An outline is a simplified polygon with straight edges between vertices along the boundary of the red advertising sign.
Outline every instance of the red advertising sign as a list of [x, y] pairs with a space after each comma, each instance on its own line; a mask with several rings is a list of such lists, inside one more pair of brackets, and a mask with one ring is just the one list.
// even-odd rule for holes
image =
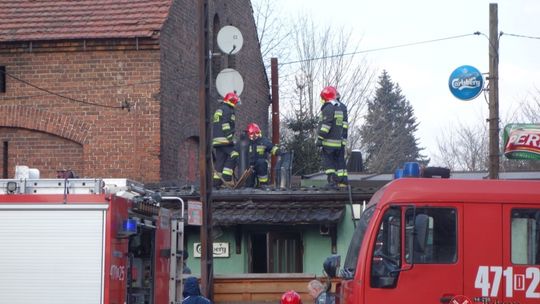
[[523, 159], [540, 160], [540, 124], [508, 124], [504, 130], [503, 138], [505, 146], [504, 153], [507, 158], [514, 159]]

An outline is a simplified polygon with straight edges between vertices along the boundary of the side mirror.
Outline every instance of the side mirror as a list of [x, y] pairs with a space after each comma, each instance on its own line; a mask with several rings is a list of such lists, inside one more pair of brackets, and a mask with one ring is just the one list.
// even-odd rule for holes
[[327, 257], [323, 264], [323, 267], [324, 271], [329, 278], [335, 278], [337, 273], [337, 271], [340, 266], [340, 256], [338, 255], [334, 255]]
[[427, 246], [427, 241], [429, 225], [429, 217], [425, 214], [418, 214], [415, 219], [415, 221], [414, 250], [424, 253]]

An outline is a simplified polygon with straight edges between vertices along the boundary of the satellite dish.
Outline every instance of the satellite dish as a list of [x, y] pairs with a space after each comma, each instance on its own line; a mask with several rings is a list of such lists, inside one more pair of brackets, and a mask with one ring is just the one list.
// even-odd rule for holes
[[217, 44], [221, 51], [225, 53], [230, 55], [235, 54], [242, 48], [243, 42], [243, 38], [241, 33], [239, 29], [233, 26], [228, 25], [220, 29], [217, 35]]
[[243, 90], [244, 86], [243, 79], [239, 72], [235, 70], [230, 68], [226, 68], [220, 72], [217, 76], [216, 81], [216, 87], [218, 92], [223, 98], [227, 93], [232, 92], [236, 92], [236, 94], [240, 96]]

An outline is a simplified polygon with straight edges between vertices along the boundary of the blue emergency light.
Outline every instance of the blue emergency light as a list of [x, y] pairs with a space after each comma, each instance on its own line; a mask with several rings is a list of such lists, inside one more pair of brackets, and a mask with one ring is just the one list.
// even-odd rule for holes
[[404, 165], [403, 172], [403, 176], [406, 177], [420, 177], [420, 167], [419, 163], [415, 162], [406, 162]]
[[118, 239], [119, 238], [126, 238], [137, 233], [137, 223], [138, 222], [133, 219], [127, 219], [123, 221], [121, 226], [117, 234]]

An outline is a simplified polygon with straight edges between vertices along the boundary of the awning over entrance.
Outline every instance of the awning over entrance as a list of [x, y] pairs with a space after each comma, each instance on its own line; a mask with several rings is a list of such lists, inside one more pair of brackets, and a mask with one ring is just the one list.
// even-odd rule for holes
[[268, 224], [272, 225], [281, 224], [330, 224], [339, 222], [343, 216], [345, 205], [341, 202], [256, 202], [251, 201], [239, 202], [218, 202], [214, 201], [212, 217], [215, 224], [225, 226], [241, 224]]

